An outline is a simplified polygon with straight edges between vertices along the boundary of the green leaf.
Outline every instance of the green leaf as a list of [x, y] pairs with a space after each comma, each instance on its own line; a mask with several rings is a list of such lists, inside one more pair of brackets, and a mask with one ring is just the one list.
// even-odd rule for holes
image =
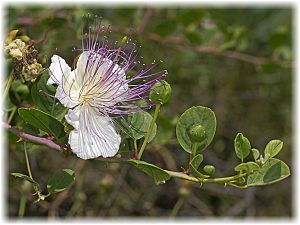
[[56, 92], [56, 88], [52, 85], [47, 85], [47, 81], [50, 75], [46, 74], [46, 73], [41, 76], [38, 79], [32, 86], [31, 91], [31, 96], [33, 101], [36, 108], [41, 110], [41, 111], [45, 112], [59, 120], [63, 119], [65, 114], [67, 113], [68, 109], [63, 106], [56, 98], [50, 96], [54, 96]]
[[191, 161], [190, 164], [196, 169], [198, 169], [203, 160], [203, 155], [201, 154], [196, 155]]
[[242, 163], [238, 165], [233, 169], [236, 171], [245, 171], [247, 173], [253, 173], [251, 172], [256, 171], [260, 169], [259, 165], [257, 163], [253, 162], [249, 162], [245, 163]]
[[[129, 131], [128, 135], [134, 139], [135, 140], [137, 140], [143, 138], [147, 132], [150, 126], [151, 120], [152, 122], [152, 117], [148, 112], [142, 111], [130, 115], [128, 116], [127, 121], [129, 125], [126, 124], [125, 126], [129, 129]], [[157, 125], [155, 123], [154, 126], [152, 130], [149, 138], [148, 143], [151, 142], [154, 137], [155, 137], [157, 129]]]
[[200, 125], [204, 128], [206, 136], [206, 138], [203, 143], [204, 144], [204, 148], [208, 146], [211, 142], [214, 136], [216, 129], [216, 118], [214, 112], [209, 108], [201, 106], [193, 106], [184, 112], [180, 117], [177, 124], [176, 129], [176, 135], [179, 142], [183, 149], [189, 153], [193, 152], [192, 151], [192, 146], [193, 144], [191, 139], [189, 135], [189, 129], [195, 125]]
[[201, 154], [196, 155], [191, 161], [190, 164], [190, 173], [192, 173], [195, 177], [206, 178], [210, 176], [206, 175], [205, 175], [198, 171], [198, 169], [203, 160], [203, 155]]
[[255, 149], [251, 149], [252, 155], [255, 161], [256, 160], [259, 158], [260, 154], [259, 150]]
[[244, 137], [242, 133], [238, 133], [234, 141], [234, 145], [236, 154], [238, 158], [240, 158], [243, 163], [243, 161], [248, 155], [249, 155], [251, 147], [249, 140], [245, 137]]
[[127, 161], [130, 164], [141, 170], [152, 177], [153, 177], [154, 180], [156, 184], [160, 184], [165, 182], [165, 181], [170, 179], [170, 175], [162, 169], [152, 164], [143, 161], [137, 160], [133, 160], [131, 159]]
[[11, 173], [11, 175], [16, 177], [21, 178], [28, 181], [33, 184], [37, 186], [39, 185], [37, 182], [28, 176], [24, 174], [18, 173]]
[[65, 169], [58, 171], [48, 180], [47, 184], [47, 188], [49, 193], [54, 193], [63, 191], [75, 181], [75, 173], [73, 170], [69, 169]]
[[63, 137], [66, 133], [64, 131], [64, 127], [59, 121], [48, 114], [36, 109], [32, 108], [20, 108], [19, 107], [18, 112], [20, 116], [24, 121], [41, 130], [44, 131], [50, 135], [59, 138]]
[[286, 178], [290, 175], [290, 171], [288, 166], [282, 161], [278, 159], [272, 158], [271, 158], [257, 171], [249, 176], [247, 182], [247, 186], [255, 186], [266, 185], [274, 183], [282, 180]]
[[270, 159], [271, 158], [275, 156], [279, 153], [283, 146], [283, 142], [279, 140], [271, 140], [266, 146], [264, 151], [265, 155], [269, 154]]

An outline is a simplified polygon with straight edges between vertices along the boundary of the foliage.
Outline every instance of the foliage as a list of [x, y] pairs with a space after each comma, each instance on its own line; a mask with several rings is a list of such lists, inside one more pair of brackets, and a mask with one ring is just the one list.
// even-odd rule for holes
[[[53, 9], [41, 6], [19, 8], [12, 5], [7, 7], [7, 44], [18, 38], [28, 44], [32, 38], [39, 53], [38, 61], [46, 70], [49, 66], [49, 60], [54, 53], [63, 56], [70, 63], [77, 55], [71, 52], [74, 46], [81, 46], [81, 17], [88, 13], [101, 15], [103, 25], [111, 24], [114, 40], [125, 43], [128, 37], [136, 40], [142, 47], [143, 63], [148, 63], [154, 58], [163, 59], [162, 70], [167, 68], [169, 73], [163, 86], [158, 83], [151, 89], [149, 99], [156, 104], [153, 111], [143, 111], [130, 115], [121, 124], [122, 142], [118, 155], [112, 159], [99, 159], [84, 161], [76, 158], [68, 145], [68, 134], [73, 128], [63, 119], [68, 110], [55, 98], [56, 87], [46, 84], [49, 74], [44, 70], [26, 80], [7, 78], [10, 88], [4, 90], [6, 122], [12, 127], [56, 146], [61, 153], [41, 144], [28, 140], [11, 129], [7, 134], [9, 146], [9, 180], [9, 216], [21, 216], [19, 200], [26, 196], [26, 216], [55, 215], [67, 216], [106, 215], [141, 215], [156, 216], [160, 215], [207, 216], [249, 215], [256, 216], [291, 216], [291, 179], [284, 179], [290, 176], [291, 144], [291, 80], [293, 56], [291, 37], [291, 8], [248, 8], [164, 8], [155, 7], [115, 8], [90, 8], [82, 6]], [[25, 139], [32, 164], [23, 159], [24, 150], [21, 144]], [[13, 59], [7, 59], [8, 71], [18, 70], [18, 64]], [[46, 199], [50, 205], [46, 210], [41, 203], [31, 205], [27, 203]], [[249, 189], [240, 192], [236, 188], [271, 185], [265, 188]], [[226, 193], [221, 187], [217, 192], [209, 182], [227, 186]], [[264, 146], [266, 138], [271, 141], [265, 146], [263, 156], [254, 146]], [[25, 170], [30, 165], [34, 176], [16, 172]], [[246, 207], [233, 207], [245, 201], [251, 202]], [[27, 187], [25, 181], [33, 187], [35, 195]], [[62, 203], [54, 203], [57, 197], [63, 198]], [[151, 176], [159, 186], [153, 186], [153, 181], [147, 175]], [[66, 169], [56, 170], [63, 165]], [[51, 176], [52, 171], [58, 171]], [[25, 180], [20, 186], [21, 179]]]

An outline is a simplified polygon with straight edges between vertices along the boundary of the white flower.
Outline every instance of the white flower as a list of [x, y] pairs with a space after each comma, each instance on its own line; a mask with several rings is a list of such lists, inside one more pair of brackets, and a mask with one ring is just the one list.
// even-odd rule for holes
[[[111, 85], [101, 85], [101, 79], [108, 71], [113, 63], [110, 59], [103, 58], [99, 55], [86, 51], [81, 54], [78, 60], [76, 69], [72, 71], [63, 58], [55, 55], [51, 58], [50, 73], [50, 77], [47, 84], [56, 84], [58, 85], [55, 97], [66, 107], [70, 110], [65, 117], [66, 121], [75, 128], [69, 135], [69, 143], [74, 153], [79, 157], [83, 159], [89, 159], [101, 156], [106, 157], [112, 157], [117, 153], [121, 141], [121, 137], [115, 130], [113, 122], [107, 114], [105, 116], [106, 111], [98, 110], [97, 106], [109, 106], [116, 103], [121, 100], [117, 98], [125, 93], [129, 87], [126, 82], [125, 72], [115, 63], [112, 73], [118, 73], [118, 80], [114, 78], [109, 79], [105, 82], [111, 83]], [[87, 70], [86, 68], [92, 65]], [[94, 62], [91, 64], [88, 62]], [[119, 79], [121, 77], [123, 80]]]
[[[139, 52], [136, 47], [135, 43], [128, 42], [119, 47], [108, 39], [109, 29], [97, 23], [96, 17], [93, 28], [88, 20], [88, 35], [84, 35], [84, 22], [82, 30], [82, 49], [76, 49], [82, 51], [76, 64], [76, 68], [72, 71], [64, 59], [56, 55], [51, 58], [52, 62], [49, 69], [50, 77], [47, 84], [58, 84], [55, 97], [66, 107], [70, 109], [65, 117], [66, 121], [76, 129], [70, 132], [68, 141], [73, 152], [79, 157], [83, 159], [95, 158], [100, 156], [107, 157], [112, 157], [117, 153], [121, 142], [121, 138], [116, 129], [115, 124], [119, 125], [114, 118], [119, 118], [123, 120], [126, 115], [138, 112], [144, 109], [148, 109], [154, 105], [150, 102], [148, 93], [153, 84], [162, 79], [166, 74], [165, 70], [154, 73], [149, 73], [158, 63], [153, 63], [148, 66], [144, 65], [140, 68], [135, 67], [141, 63], [138, 59]], [[135, 72], [126, 78], [126, 74], [133, 70], [135, 68]], [[102, 36], [101, 37], [101, 33], [106, 33]]]

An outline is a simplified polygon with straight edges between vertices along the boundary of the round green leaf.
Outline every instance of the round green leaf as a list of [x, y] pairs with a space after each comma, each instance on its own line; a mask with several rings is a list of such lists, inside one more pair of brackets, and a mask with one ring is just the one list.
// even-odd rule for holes
[[209, 108], [201, 106], [194, 106], [185, 111], [180, 117], [177, 124], [176, 129], [176, 135], [178, 140], [180, 144], [183, 148], [186, 151], [190, 153], [192, 152], [192, 146], [193, 144], [189, 134], [189, 130], [194, 126], [196, 125], [200, 125], [204, 128], [206, 136], [206, 138], [203, 143], [204, 143], [204, 147], [207, 147], [211, 142], [214, 136], [216, 129], [216, 118], [214, 112]]
[[73, 170], [69, 169], [65, 169], [58, 171], [48, 180], [47, 187], [49, 193], [54, 193], [63, 191], [74, 182], [75, 178], [75, 173]]
[[[143, 138], [147, 132], [150, 126], [152, 119], [152, 117], [148, 112], [142, 111], [140, 112], [139, 112], [129, 115], [127, 119], [128, 125], [126, 125], [127, 129], [129, 130], [128, 135], [134, 139], [137, 140]], [[151, 142], [154, 137], [155, 137], [157, 129], [157, 125], [155, 123], [154, 126], [151, 132], [150, 136], [148, 140], [148, 143]]]

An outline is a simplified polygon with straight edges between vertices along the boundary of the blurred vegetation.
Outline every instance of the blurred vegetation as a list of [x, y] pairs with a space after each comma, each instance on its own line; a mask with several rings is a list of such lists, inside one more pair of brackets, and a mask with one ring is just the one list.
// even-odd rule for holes
[[[148, 147], [143, 157], [145, 161], [152, 163], [167, 169], [181, 171], [180, 166], [187, 166], [188, 158], [176, 140], [175, 125], [178, 118], [186, 109], [194, 105], [208, 106], [215, 111], [217, 119], [217, 134], [205, 153], [206, 163], [216, 165], [216, 176], [229, 175], [237, 160], [234, 156], [233, 143], [236, 133], [241, 132], [251, 140], [252, 146], [262, 150], [269, 140], [277, 138], [284, 141], [284, 148], [279, 157], [292, 166], [293, 149], [292, 128], [292, 99], [293, 45], [292, 8], [208, 8], [199, 6], [195, 8], [161, 7], [137, 7], [111, 8], [79, 5], [75, 7], [51, 8], [44, 6], [11, 6], [6, 7], [6, 32], [17, 28], [22, 33], [39, 42], [36, 46], [40, 53], [39, 58], [45, 67], [49, 66], [49, 60], [54, 53], [59, 54], [71, 65], [74, 57], [71, 49], [81, 47], [81, 24], [82, 16], [88, 13], [101, 16], [104, 24], [111, 24], [113, 38], [121, 41], [125, 35], [136, 40], [142, 47], [141, 53], [145, 63], [151, 63], [153, 59], [164, 60], [159, 69], [168, 69], [167, 80], [173, 87], [172, 100], [162, 108], [158, 123], [158, 134]], [[56, 170], [64, 168], [73, 168], [76, 172], [76, 181], [70, 189], [38, 204], [32, 204], [33, 197], [29, 191], [27, 185], [9, 175], [13, 171], [27, 171], [21, 144], [16, 143], [17, 137], [7, 132], [9, 140], [8, 168], [7, 175], [9, 180], [7, 189], [8, 217], [17, 217], [21, 195], [27, 197], [25, 216], [43, 217], [102, 216], [106, 217], [129, 216], [168, 216], [223, 217], [228, 216], [251, 217], [293, 217], [292, 202], [292, 194], [293, 166], [291, 177], [273, 185], [242, 190], [210, 184], [200, 186], [173, 179], [162, 185], [155, 185], [152, 179], [145, 174], [127, 165], [109, 164], [94, 160], [85, 161], [73, 156], [66, 157], [44, 146], [31, 144], [30, 149], [30, 158], [35, 178], [43, 185]], [[11, 123], [15, 126], [20, 120], [16, 114]], [[177, 212], [175, 206], [180, 206]]]

